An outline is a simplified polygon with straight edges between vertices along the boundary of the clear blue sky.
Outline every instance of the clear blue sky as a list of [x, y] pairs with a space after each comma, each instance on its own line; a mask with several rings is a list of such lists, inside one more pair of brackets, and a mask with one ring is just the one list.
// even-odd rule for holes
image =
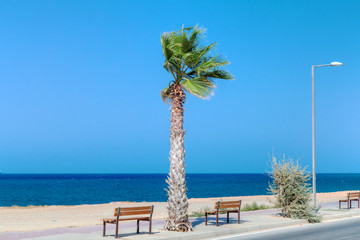
[[218, 42], [218, 50], [232, 62], [228, 68], [236, 77], [235, 81], [218, 83], [215, 97], [207, 101], [188, 96], [185, 113], [187, 173], [240, 173], [265, 172], [268, 168], [268, 154], [273, 151], [277, 154], [285, 153], [296, 159], [301, 158], [301, 164], [311, 166], [311, 65], [340, 61], [344, 63], [343, 67], [317, 69], [317, 172], [360, 172], [360, 110], [360, 34], [359, 1], [259, 1], [82, 1], [11, 1], [3, 0], [0, 5], [0, 169], [7, 173], [166, 173], [169, 167], [169, 107], [162, 102], [159, 93], [172, 77], [162, 68], [163, 59], [159, 36], [165, 32], [197, 24], [207, 28], [207, 43]]

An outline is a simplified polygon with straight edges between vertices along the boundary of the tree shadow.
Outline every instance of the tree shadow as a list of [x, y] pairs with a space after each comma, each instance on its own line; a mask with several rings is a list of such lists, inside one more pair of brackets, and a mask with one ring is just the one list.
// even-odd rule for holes
[[[219, 220], [219, 227], [220, 225], [233, 224], [237, 224], [237, 219], [229, 219], [229, 223], [227, 223], [227, 218], [225, 217], [220, 217]], [[195, 227], [199, 225], [204, 223], [205, 225], [205, 218], [200, 218], [201, 217], [191, 220], [193, 227]], [[208, 226], [216, 226], [216, 217], [208, 217]], [[247, 222], [250, 222], [240, 219], [240, 224]]]
[[205, 222], [205, 219], [200, 217], [193, 219], [191, 219], [192, 226], [195, 227]]
[[[161, 232], [157, 231], [154, 231], [153, 229], [152, 234], [150, 235], [148, 231], [141, 231], [138, 233], [134, 232], [130, 233], [120, 233], [119, 232], [118, 237], [117, 239], [121, 239], [121, 238], [133, 236], [138, 235], [147, 235], [152, 236], [151, 235], [156, 234]], [[106, 234], [106, 236], [104, 238], [112, 237], [116, 239], [115, 236], [116, 235], [112, 233], [110, 234]]]

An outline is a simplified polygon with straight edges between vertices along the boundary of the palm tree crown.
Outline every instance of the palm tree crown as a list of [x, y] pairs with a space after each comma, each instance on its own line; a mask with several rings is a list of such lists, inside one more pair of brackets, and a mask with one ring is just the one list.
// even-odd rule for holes
[[173, 75], [173, 79], [168, 86], [161, 91], [161, 96], [164, 101], [168, 103], [172, 101], [172, 95], [174, 90], [174, 86], [181, 86], [182, 89], [191, 94], [203, 99], [207, 99], [213, 95], [214, 88], [216, 86], [214, 82], [217, 79], [232, 80], [233, 76], [227, 71], [221, 69], [221, 67], [230, 63], [230, 62], [220, 55], [210, 56], [210, 51], [214, 49], [216, 43], [213, 43], [207, 46], [201, 46], [199, 40], [203, 37], [204, 29], [196, 26], [195, 27], [183, 28], [177, 32], [164, 33], [161, 37], [161, 42], [164, 56], [165, 56], [164, 68]]

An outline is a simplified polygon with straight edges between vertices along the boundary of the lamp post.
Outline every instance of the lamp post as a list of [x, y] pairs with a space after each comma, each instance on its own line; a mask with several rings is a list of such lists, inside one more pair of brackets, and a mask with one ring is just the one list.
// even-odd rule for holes
[[341, 66], [344, 65], [340, 62], [331, 62], [330, 64], [318, 65], [313, 65], [312, 68], [312, 167], [313, 193], [313, 197], [314, 205], [316, 205], [316, 170], [315, 151], [315, 68], [318, 67], [325, 67], [329, 66], [333, 67], [337, 66]]

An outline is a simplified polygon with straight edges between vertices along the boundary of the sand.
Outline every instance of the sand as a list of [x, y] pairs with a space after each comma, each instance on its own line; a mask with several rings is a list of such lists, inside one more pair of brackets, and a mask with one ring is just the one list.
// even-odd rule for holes
[[[154, 205], [154, 219], [163, 219], [167, 217], [166, 202], [114, 202], [106, 204], [76, 205], [74, 206], [40, 206], [18, 207], [0, 207], [0, 232], [28, 231], [43, 230], [58, 228], [71, 227], [90, 226], [102, 224], [101, 219], [112, 217], [113, 210], [117, 207]], [[243, 204], [256, 202], [259, 204], [272, 205], [270, 201], [273, 200], [273, 196], [262, 195], [264, 196], [243, 196], [233, 197], [211, 198], [203, 198], [189, 199], [189, 213], [196, 211], [206, 207], [213, 208], [215, 201], [224, 200], [236, 200], [241, 199]], [[347, 192], [341, 192], [321, 193], [317, 194], [318, 203], [335, 202], [345, 197]]]

